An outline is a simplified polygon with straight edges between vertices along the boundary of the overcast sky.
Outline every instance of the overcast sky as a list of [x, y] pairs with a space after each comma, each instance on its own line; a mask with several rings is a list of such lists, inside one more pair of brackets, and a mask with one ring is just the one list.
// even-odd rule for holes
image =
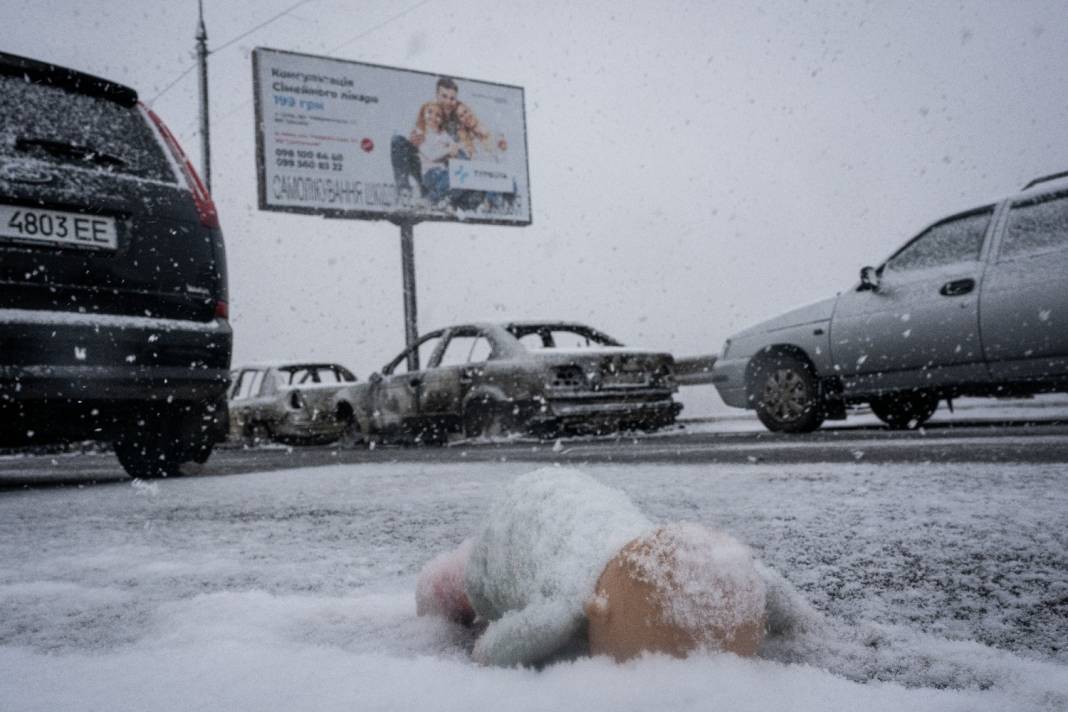
[[[660, 2], [311, 0], [236, 42], [230, 41], [293, 6], [296, 0], [205, 0], [210, 59], [214, 191], [228, 245], [236, 363], [270, 358], [333, 359], [347, 364], [362, 378], [400, 352], [404, 338], [398, 227], [386, 222], [340, 221], [257, 210], [250, 52], [262, 46], [518, 85], [526, 89], [533, 225], [524, 228], [432, 223], [415, 226], [419, 331], [479, 319], [552, 318], [584, 320], [629, 344], [662, 348], [680, 355], [717, 352], [729, 333], [784, 310], [849, 288], [862, 265], [880, 262], [894, 247], [940, 217], [1014, 191], [1035, 176], [1068, 169], [1068, 83], [1068, 8], [1064, 2]], [[196, 72], [190, 72], [157, 98], [193, 61], [196, 1], [0, 0], [0, 49], [92, 72], [131, 85], [158, 111], [199, 166]], [[709, 403], [689, 395], [694, 415]]]

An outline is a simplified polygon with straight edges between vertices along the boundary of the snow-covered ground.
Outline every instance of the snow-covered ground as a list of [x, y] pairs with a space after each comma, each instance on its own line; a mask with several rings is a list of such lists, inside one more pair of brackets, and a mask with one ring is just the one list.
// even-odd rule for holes
[[588, 466], [584, 471], [624, 491], [655, 521], [685, 519], [721, 526], [750, 543], [762, 558], [792, 581], [825, 619], [813, 632], [769, 649], [765, 659], [743, 660], [726, 655], [676, 660], [651, 656], [623, 665], [587, 658], [536, 669], [486, 669], [469, 662], [470, 634], [415, 614], [413, 585], [420, 566], [437, 552], [455, 546], [475, 528], [495, 492], [532, 466], [513, 463], [447, 465], [419, 463], [341, 466], [254, 474], [6, 492], [0, 495], [0, 704], [3, 710], [440, 710], [516, 709], [647, 710], [1068, 710], [1068, 492], [1063, 465]]

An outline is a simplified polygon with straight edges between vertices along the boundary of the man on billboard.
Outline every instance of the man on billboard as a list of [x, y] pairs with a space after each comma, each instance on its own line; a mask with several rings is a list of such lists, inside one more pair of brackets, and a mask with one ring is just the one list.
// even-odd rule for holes
[[[426, 141], [426, 130], [420, 128], [420, 123], [425, 123], [426, 104], [423, 104], [415, 125], [408, 137], [397, 134], [391, 138], [391, 158], [398, 195], [411, 195], [411, 181], [418, 185], [420, 195], [426, 197], [428, 191], [422, 180], [424, 172], [420, 155], [420, 146]], [[453, 79], [441, 76], [437, 81], [434, 101], [440, 111], [440, 129], [454, 141], [458, 140], [458, 121], [456, 115], [456, 108], [458, 104], [458, 87]]]
[[440, 77], [436, 83], [435, 98], [420, 107], [415, 126], [407, 137], [397, 134], [391, 139], [391, 160], [398, 197], [401, 202], [410, 204], [414, 184], [419, 189], [419, 195], [433, 207], [474, 211], [484, 206], [495, 212], [511, 206], [515, 188], [508, 192], [494, 192], [454, 187], [453, 173], [464, 176], [463, 166], [456, 164], [456, 160], [490, 162], [499, 162], [508, 145], [503, 136], [495, 136], [478, 118], [474, 111], [458, 99], [458, 86], [450, 77]]

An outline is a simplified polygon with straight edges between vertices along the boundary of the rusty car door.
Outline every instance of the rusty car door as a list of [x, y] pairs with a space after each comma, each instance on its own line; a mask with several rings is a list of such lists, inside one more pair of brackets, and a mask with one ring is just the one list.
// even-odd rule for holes
[[384, 432], [398, 432], [406, 429], [418, 422], [421, 416], [421, 404], [425, 370], [421, 365], [419, 370], [410, 371], [408, 365], [408, 356], [414, 350], [418, 352], [420, 365], [430, 363], [441, 340], [442, 330], [425, 335], [413, 346], [400, 354], [382, 370], [382, 380], [373, 385], [371, 397], [373, 405], [373, 421], [377, 430]]
[[421, 407], [423, 420], [433, 422], [438, 426], [447, 428], [460, 423], [464, 398], [471, 387], [479, 378], [482, 369], [492, 350], [490, 342], [477, 327], [461, 327], [450, 330], [443, 348], [424, 373]]

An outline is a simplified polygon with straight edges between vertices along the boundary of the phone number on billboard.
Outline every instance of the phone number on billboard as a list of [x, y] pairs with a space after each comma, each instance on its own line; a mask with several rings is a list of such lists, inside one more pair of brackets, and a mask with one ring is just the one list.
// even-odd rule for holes
[[307, 150], [297, 150], [280, 148], [275, 151], [276, 157], [275, 164], [280, 167], [291, 167], [313, 169], [338, 172], [343, 171], [343, 165], [344, 155], [340, 153], [329, 154], [324, 152], [318, 152]]

